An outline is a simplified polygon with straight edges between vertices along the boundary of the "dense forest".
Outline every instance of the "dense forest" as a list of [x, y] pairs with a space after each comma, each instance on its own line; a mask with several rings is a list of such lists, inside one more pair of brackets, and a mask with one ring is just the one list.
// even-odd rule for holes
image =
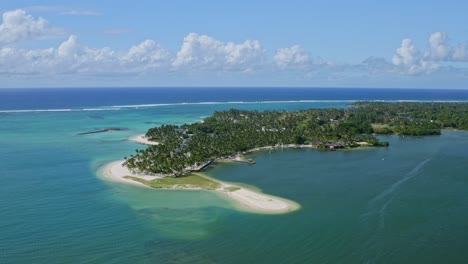
[[250, 111], [234, 109], [216, 112], [199, 123], [187, 124], [181, 126], [167, 125], [150, 129], [146, 134], [149, 139], [161, 143], [157, 145], [153, 145], [143, 150], [137, 150], [136, 154], [126, 159], [126, 165], [132, 170], [148, 173], [157, 173], [176, 176], [182, 175], [217, 158], [229, 157], [258, 147], [292, 145], [309, 145], [319, 148], [349, 148], [363, 146], [388, 146], [388, 142], [381, 142], [374, 135], [379, 134], [391, 134], [416, 136], [439, 135], [442, 128], [451, 128], [468, 130], [468, 103], [419, 103], [414, 102], [396, 103], [372, 102], [357, 102], [344, 109], [313, 109], [290, 112], [286, 111]]

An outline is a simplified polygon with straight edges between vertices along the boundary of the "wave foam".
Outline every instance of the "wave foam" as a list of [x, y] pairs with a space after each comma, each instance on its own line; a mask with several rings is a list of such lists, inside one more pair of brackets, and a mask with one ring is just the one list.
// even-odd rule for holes
[[[20, 113], [43, 112], [66, 112], [89, 111], [111, 111], [129, 109], [152, 108], [156, 107], [177, 106], [204, 105], [221, 105], [225, 104], [229, 105], [244, 104], [269, 104], [292, 103], [349, 103], [356, 102], [362, 100], [284, 100], [270, 101], [238, 101], [216, 102], [212, 101], [206, 102], [192, 102], [170, 103], [144, 104], [119, 105], [107, 106], [100, 106], [88, 108], [64, 109], [37, 109], [15, 110], [0, 110], [0, 113]], [[383, 102], [468, 102], [467, 100], [420, 100], [368, 100], [366, 101]]]

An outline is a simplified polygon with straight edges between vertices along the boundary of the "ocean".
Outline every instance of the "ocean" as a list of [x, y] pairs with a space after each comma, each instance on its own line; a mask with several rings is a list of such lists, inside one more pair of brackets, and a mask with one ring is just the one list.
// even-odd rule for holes
[[[237, 183], [298, 202], [302, 207], [299, 211], [281, 215], [265, 215], [238, 211], [230, 200], [209, 191], [153, 190], [104, 181], [97, 176], [99, 168], [111, 161], [123, 158], [144, 147], [127, 140], [133, 135], [142, 133], [155, 126], [196, 122], [216, 111], [233, 108], [265, 110], [270, 109], [294, 110], [312, 108], [346, 107], [350, 102], [358, 100], [411, 101], [468, 101], [468, 90], [286, 88], [129, 88], [41, 89], [0, 89], [0, 263], [305, 263], [465, 263], [468, 255], [465, 249], [468, 243], [468, 131], [443, 131], [442, 136], [420, 137], [383, 137], [391, 143], [389, 148], [374, 148], [351, 151], [326, 152], [312, 149], [288, 149], [252, 154], [257, 163], [252, 166], [234, 163], [210, 166], [205, 173], [215, 178]], [[118, 131], [84, 135], [80, 133], [111, 127], [122, 129]]]

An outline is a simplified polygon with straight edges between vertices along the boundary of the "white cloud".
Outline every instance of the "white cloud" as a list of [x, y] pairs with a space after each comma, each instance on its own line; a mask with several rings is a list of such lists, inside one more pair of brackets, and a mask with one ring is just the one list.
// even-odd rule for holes
[[435, 60], [446, 60], [448, 57], [449, 53], [449, 49], [446, 42], [447, 42], [447, 34], [443, 32], [435, 32], [430, 35], [429, 41], [430, 47], [429, 55], [430, 59]]
[[45, 75], [68, 74], [72, 73], [81, 74], [98, 74], [129, 73], [136, 74], [153, 72], [163, 68], [167, 68], [169, 61], [169, 52], [161, 47], [152, 40], [146, 40], [139, 44], [132, 47], [127, 52], [118, 52], [106, 47], [104, 48], [90, 48], [80, 44], [77, 37], [73, 35], [56, 48], [38, 49], [32, 50], [9, 48], [0, 48], [0, 73], [13, 75], [36, 74]]
[[289, 67], [300, 68], [305, 68], [312, 64], [312, 59], [309, 53], [304, 50], [301, 46], [297, 45], [292, 46], [287, 48], [281, 48], [277, 50], [273, 58], [276, 64], [279, 68], [284, 69]]
[[60, 12], [61, 15], [81, 16], [98, 16], [102, 14], [100, 13], [95, 11], [89, 10], [68, 10]]
[[30, 6], [23, 8], [28, 12], [51, 12], [56, 13], [61, 15], [82, 16], [98, 16], [103, 14], [101, 13], [93, 10], [75, 9], [64, 6], [48, 5], [36, 5], [34, 6]]
[[57, 50], [59, 56], [64, 57], [77, 57], [82, 52], [83, 48], [78, 44], [78, 40], [77, 36], [73, 35], [71, 35], [68, 39], [59, 46]]
[[421, 55], [419, 51], [413, 44], [412, 40], [410, 39], [404, 39], [402, 42], [401, 47], [396, 50], [396, 54], [393, 56], [392, 60], [393, 64], [398, 65], [405, 65], [410, 66], [416, 64], [420, 61], [421, 57]]
[[53, 29], [49, 27], [48, 22], [44, 19], [40, 17], [36, 19], [30, 15], [23, 10], [19, 9], [12, 11], [8, 11], [3, 14], [3, 21], [0, 25], [0, 44], [10, 44], [26, 40], [32, 39], [49, 35], [54, 33]]
[[443, 68], [450, 71], [456, 71], [456, 68], [451, 65], [447, 64], [447, 62], [464, 62], [468, 61], [468, 48], [466, 44], [459, 44], [453, 48], [448, 45], [448, 35], [443, 32], [433, 32], [428, 39], [429, 49], [423, 53], [415, 47], [411, 39], [404, 39], [400, 48], [397, 49], [392, 59], [392, 63], [401, 71], [406, 74], [415, 75], [423, 73], [427, 74]]
[[299, 45], [294, 45], [287, 48], [282, 48], [278, 49], [273, 57], [275, 64], [279, 69], [284, 70], [289, 69], [305, 71], [310, 71], [319, 69], [323, 69], [325, 67], [333, 67], [338, 65], [333, 65], [325, 61], [319, 57], [313, 58], [312, 55]]
[[176, 57], [172, 64], [174, 68], [178, 69], [183, 68], [193, 70], [212, 70], [235, 71], [251, 71], [260, 66], [264, 61], [264, 50], [258, 40], [247, 40], [243, 43], [237, 44], [230, 42], [225, 44], [207, 35], [200, 35], [196, 33], [189, 33], [184, 39], [182, 46], [176, 55]]
[[452, 50], [452, 59], [455, 61], [468, 61], [468, 46], [465, 44], [460, 44]]
[[122, 63], [126, 69], [130, 68], [134, 70], [146, 71], [150, 71], [158, 69], [164, 66], [168, 66], [170, 55], [169, 51], [164, 49], [153, 40], [146, 40], [141, 43], [130, 48], [128, 52], [121, 58]]
[[[230, 42], [224, 43], [210, 36], [190, 32], [185, 38], [179, 50], [174, 54], [163, 48], [153, 40], [146, 40], [129, 48], [125, 51], [117, 51], [108, 47], [100, 48], [93, 48], [80, 44], [77, 36], [73, 35], [56, 46], [44, 49], [21, 49], [14, 45], [22, 41], [35, 39], [57, 33], [43, 18], [35, 18], [20, 9], [3, 13], [3, 21], [0, 25], [0, 75], [37, 75], [48, 76], [69, 74], [88, 75], [135, 75], [167, 71], [174, 71], [183, 73], [204, 71], [209, 74], [231, 72], [244, 73], [262, 69], [258, 74], [281, 74], [294, 78], [303, 78], [357, 76], [373, 76], [400, 73], [411, 75], [429, 74], [437, 70], [445, 69], [450, 70], [456, 68], [448, 63], [454, 61], [463, 62], [468, 61], [468, 46], [462, 43], [452, 48], [448, 44], [448, 35], [443, 32], [433, 32], [428, 39], [429, 49], [420, 51], [409, 38], [403, 40], [390, 62], [382, 58], [371, 57], [358, 64], [336, 64], [314, 57], [300, 45], [277, 49], [273, 57], [268, 60], [264, 49], [258, 40], [249, 40], [239, 43]], [[116, 34], [128, 31], [126, 29], [114, 29], [105, 33]], [[56, 12], [64, 11], [63, 7], [54, 7]], [[221, 76], [236, 75], [229, 73]], [[45, 9], [50, 7], [35, 7]]]
[[366, 68], [362, 69], [366, 71], [369, 73], [381, 73], [390, 72], [394, 71], [395, 66], [394, 65], [383, 58], [377, 57], [372, 57], [372, 56], [364, 60], [360, 66], [364, 66]]
[[464, 43], [459, 44], [452, 48], [447, 44], [448, 36], [445, 32], [435, 32], [431, 34], [429, 39], [430, 49], [429, 54], [429, 58], [436, 61], [468, 61], [468, 46]]
[[425, 60], [422, 54], [414, 45], [411, 39], [406, 38], [402, 42], [401, 47], [397, 49], [395, 54], [392, 59], [392, 63], [396, 66], [400, 67], [404, 72], [411, 75], [415, 75], [423, 73], [429, 73], [434, 71], [438, 69], [439, 65], [429, 60]]

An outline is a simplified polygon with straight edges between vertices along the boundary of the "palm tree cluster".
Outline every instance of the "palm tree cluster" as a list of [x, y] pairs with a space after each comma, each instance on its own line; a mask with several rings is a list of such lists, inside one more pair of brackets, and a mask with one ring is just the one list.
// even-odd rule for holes
[[[157, 141], [162, 144], [149, 146], [146, 150], [139, 150], [127, 160], [127, 166], [131, 169], [147, 173], [157, 173], [176, 176], [189, 172], [194, 168], [210, 162], [217, 158], [230, 157], [254, 148], [270, 146], [287, 145], [293, 144], [300, 145], [306, 144], [321, 148], [336, 144], [341, 147], [358, 147], [365, 141], [367, 146], [388, 146], [388, 142], [380, 142], [373, 134], [377, 133], [388, 134], [419, 135], [427, 135], [440, 134], [440, 128], [449, 127], [468, 129], [468, 104], [359, 102], [346, 109], [313, 109], [290, 112], [286, 111], [251, 111], [234, 109], [216, 112], [202, 122], [179, 126], [171, 125], [165, 125], [148, 130], [146, 136], [151, 140]], [[379, 129], [373, 128], [373, 124], [382, 124]]]

